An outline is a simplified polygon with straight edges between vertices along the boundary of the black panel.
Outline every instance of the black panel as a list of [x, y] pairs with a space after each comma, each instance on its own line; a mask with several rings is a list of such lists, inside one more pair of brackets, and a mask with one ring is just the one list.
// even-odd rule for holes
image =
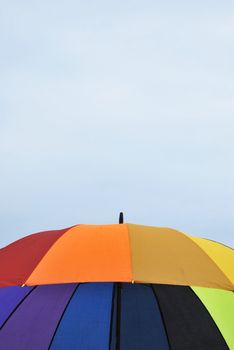
[[180, 286], [158, 285], [153, 285], [154, 292], [158, 300], [168, 334], [171, 350], [228, 350], [228, 347], [217, 327], [207, 310], [199, 299], [195, 294], [190, 287]]

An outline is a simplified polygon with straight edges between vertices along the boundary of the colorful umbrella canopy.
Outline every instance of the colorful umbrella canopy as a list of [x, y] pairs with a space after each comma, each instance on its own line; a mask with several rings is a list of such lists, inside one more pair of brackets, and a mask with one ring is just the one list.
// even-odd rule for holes
[[0, 250], [0, 345], [0, 349], [9, 350], [77, 349], [88, 350], [143, 350], [147, 349], [164, 350], [234, 350], [234, 250], [216, 242], [190, 236], [172, 229], [125, 224], [119, 225], [78, 225], [61, 231], [50, 231], [34, 234], [17, 241]]

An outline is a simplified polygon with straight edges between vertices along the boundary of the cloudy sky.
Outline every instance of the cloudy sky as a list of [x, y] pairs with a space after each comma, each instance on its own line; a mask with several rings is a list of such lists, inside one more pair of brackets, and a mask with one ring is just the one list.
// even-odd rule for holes
[[82, 1], [72, 0], [9, 0], [1, 2], [0, 21], [0, 144], [1, 175], [0, 188], [0, 246], [4, 245], [27, 234], [41, 230], [62, 228], [78, 223], [117, 223], [119, 210], [124, 211], [126, 222], [172, 227], [199, 236], [207, 237], [234, 246], [234, 157], [233, 74], [234, 2], [230, 0], [163, 1], [97, 0]]

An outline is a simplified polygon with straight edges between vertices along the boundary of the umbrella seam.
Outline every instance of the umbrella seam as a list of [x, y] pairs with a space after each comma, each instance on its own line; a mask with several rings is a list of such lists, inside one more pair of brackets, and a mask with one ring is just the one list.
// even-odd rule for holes
[[48, 350], [50, 350], [54, 339], [60, 325], [64, 315], [74, 295], [81, 284], [82, 283], [78, 283], [76, 287], [72, 293], [64, 309], [58, 322], [52, 337], [48, 347]]
[[127, 232], [128, 239], [129, 249], [129, 256], [131, 274], [131, 282], [134, 283], [133, 268], [132, 253], [131, 244], [131, 240], [129, 228], [129, 224], [126, 224]]
[[117, 307], [116, 324], [116, 345], [115, 349], [118, 350], [120, 350], [120, 344], [121, 326], [121, 311], [122, 293], [122, 283], [120, 282], [116, 282], [117, 298]]
[[114, 306], [114, 302], [116, 291], [116, 286], [114, 282], [113, 285], [112, 295], [111, 312], [110, 324], [109, 335], [109, 350], [111, 349], [112, 333], [113, 333], [112, 329], [113, 325], [113, 320]]
[[150, 286], [152, 290], [153, 294], [155, 298], [155, 300], [158, 306], [162, 322], [164, 327], [165, 333], [167, 340], [169, 349], [172, 350], [172, 344], [171, 346], [169, 336], [165, 320], [163, 314], [160, 304], [155, 291], [152, 284], [150, 284]]
[[[218, 331], [218, 332], [224, 341], [227, 346], [227, 349], [229, 349], [229, 347], [226, 341], [226, 340], [223, 335], [217, 324], [211, 314], [206, 306], [200, 298], [193, 289], [192, 286], [188, 286], [191, 290], [192, 292], [199, 301], [200, 302], [202, 306], [206, 311], [209, 315], [213, 322], [215, 326]], [[201, 287], [199, 288], [203, 288], [205, 287]]]
[[78, 226], [80, 225], [76, 225], [69, 227], [61, 236], [57, 238], [45, 253], [41, 258], [40, 260], [31, 272], [29, 276], [28, 276], [26, 280], [22, 285], [23, 286], [28, 286], [27, 282], [41, 263], [45, 257], [58, 241], [73, 228], [77, 226]]
[[[219, 270], [222, 275], [223, 275], [230, 284], [232, 287], [232, 291], [234, 287], [232, 282], [229, 278], [219, 266], [213, 258], [209, 256], [209, 254], [197, 243], [191, 238], [190, 237], [190, 236], [183, 232], [179, 231], [176, 231], [180, 233], [190, 241], [194, 245], [200, 249], [203, 253], [203, 254], [207, 256], [212, 263], [216, 266], [217, 270]], [[223, 289], [225, 288], [220, 288]]]
[[17, 310], [24, 301], [37, 287], [38, 286], [34, 286], [29, 292], [29, 293], [24, 296], [23, 298], [16, 306], [13, 310], [8, 316], [0, 328], [0, 332], [2, 329], [11, 317]]

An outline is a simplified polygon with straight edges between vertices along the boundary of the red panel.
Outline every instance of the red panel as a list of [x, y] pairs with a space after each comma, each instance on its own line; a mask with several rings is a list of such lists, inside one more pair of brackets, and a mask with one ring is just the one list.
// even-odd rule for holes
[[66, 229], [41, 232], [27, 236], [1, 249], [0, 250], [0, 287], [3, 287], [15, 285], [20, 285], [24, 284], [27, 279], [36, 266], [44, 255], [50, 248], [56, 240], [62, 236], [69, 228]]

